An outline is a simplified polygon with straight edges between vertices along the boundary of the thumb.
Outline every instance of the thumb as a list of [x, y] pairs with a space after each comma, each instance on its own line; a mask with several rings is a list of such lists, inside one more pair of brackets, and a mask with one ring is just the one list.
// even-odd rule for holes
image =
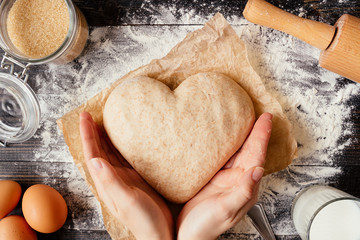
[[129, 187], [124, 182], [117, 174], [114, 168], [110, 163], [105, 160], [101, 158], [93, 158], [87, 161], [87, 166], [96, 188], [96, 190], [100, 198], [105, 204], [112, 213], [114, 215], [119, 217], [119, 209], [117, 206], [117, 202], [121, 202], [123, 199], [128, 197], [129, 193]]

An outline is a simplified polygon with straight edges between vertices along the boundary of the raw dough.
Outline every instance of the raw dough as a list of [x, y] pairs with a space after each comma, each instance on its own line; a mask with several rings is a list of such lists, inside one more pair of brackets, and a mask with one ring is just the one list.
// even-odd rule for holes
[[170, 201], [178, 203], [186, 202], [199, 191], [241, 146], [253, 126], [255, 115], [253, 104], [249, 96], [236, 82], [222, 74], [216, 73], [199, 73], [184, 80], [173, 92], [169, 87], [157, 80], [148, 77], [142, 76], [127, 80], [122, 83], [112, 91], [105, 105], [103, 118], [105, 128], [112, 142], [125, 158], [149, 184]]

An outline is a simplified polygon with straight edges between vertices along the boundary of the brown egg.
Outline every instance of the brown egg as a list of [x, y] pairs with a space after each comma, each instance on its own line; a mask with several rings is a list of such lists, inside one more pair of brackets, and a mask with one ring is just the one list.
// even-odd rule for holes
[[0, 219], [6, 216], [7, 215], [15, 208], [19, 201], [22, 193], [21, 187], [17, 182], [9, 180], [0, 180]]
[[35, 231], [29, 226], [23, 217], [19, 216], [12, 215], [5, 218], [0, 221], [0, 239], [3, 240], [37, 240], [37, 236]]
[[53, 188], [49, 186], [41, 184], [37, 184], [32, 186], [25, 191], [22, 202], [22, 208], [24, 216], [29, 225], [34, 229], [39, 232], [44, 233], [51, 233], [56, 231], [60, 229], [64, 224], [66, 220], [68, 212], [66, 203], [64, 199], [60, 194], [60, 193]]

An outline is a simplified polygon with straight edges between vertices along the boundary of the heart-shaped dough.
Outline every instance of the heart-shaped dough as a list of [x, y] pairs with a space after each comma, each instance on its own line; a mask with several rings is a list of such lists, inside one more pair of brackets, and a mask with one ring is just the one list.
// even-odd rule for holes
[[134, 168], [153, 188], [170, 201], [178, 203], [186, 202], [196, 194], [216, 173], [239, 148], [243, 144], [253, 125], [255, 116], [253, 105], [249, 96], [236, 82], [222, 74], [214, 73], [200, 73], [185, 79], [173, 92], [167, 86], [161, 82], [148, 77], [139, 77], [125, 81], [115, 88], [106, 101], [103, 118], [106, 131], [112, 142], [124, 157]]

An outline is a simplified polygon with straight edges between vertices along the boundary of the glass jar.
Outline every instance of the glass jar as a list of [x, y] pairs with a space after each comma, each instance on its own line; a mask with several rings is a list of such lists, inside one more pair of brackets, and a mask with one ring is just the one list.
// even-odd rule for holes
[[88, 26], [85, 18], [81, 11], [73, 4], [71, 0], [64, 0], [66, 4], [69, 14], [69, 26], [67, 34], [62, 44], [56, 51], [49, 55], [42, 58], [31, 58], [27, 56], [23, 53], [18, 50], [11, 41], [8, 32], [7, 24], [7, 20], [11, 8], [16, 1], [17, 0], [2, 0], [0, 7], [0, 47], [13, 58], [21, 62], [29, 63], [33, 65], [36, 64], [53, 63], [60, 64], [64, 64], [69, 62], [76, 58], [82, 51], [86, 43], [88, 36]]
[[293, 203], [291, 213], [295, 228], [303, 240], [309, 240], [328, 239], [326, 240], [338, 239], [349, 240], [360, 239], [360, 230], [359, 226], [360, 220], [360, 199], [338, 189], [329, 186], [319, 185], [315, 185], [304, 189], [298, 194]]
[[2, 0], [0, 4], [0, 46], [5, 52], [2, 59], [0, 67], [0, 145], [5, 146], [9, 143], [18, 143], [23, 142], [31, 138], [38, 128], [40, 121], [40, 105], [37, 97], [27, 83], [28, 73], [29, 66], [48, 63], [63, 64], [67, 63], [78, 57], [84, 48], [88, 37], [88, 26], [85, 17], [77, 7], [73, 4], [71, 0], [64, 0], [69, 14], [69, 24], [67, 34], [59, 48], [50, 54], [40, 58], [34, 58], [30, 57], [16, 48], [12, 42], [8, 32], [7, 20], [11, 9], [16, 0]]

